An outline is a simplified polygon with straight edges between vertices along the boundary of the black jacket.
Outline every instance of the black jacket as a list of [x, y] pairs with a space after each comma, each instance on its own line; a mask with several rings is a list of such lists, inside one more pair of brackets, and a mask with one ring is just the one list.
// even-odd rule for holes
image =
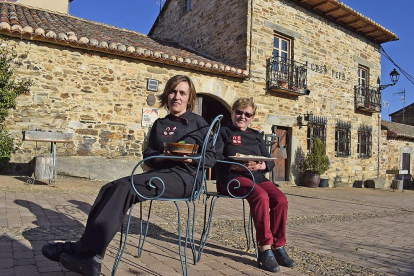
[[[238, 153], [249, 155], [271, 157], [267, 149], [262, 136], [259, 132], [253, 129], [249, 128], [244, 131], [239, 130], [230, 125], [221, 128], [219, 137], [216, 144], [216, 148], [218, 159], [231, 160], [228, 156], [234, 156]], [[221, 163], [217, 163], [215, 167], [216, 172], [217, 182], [220, 185], [227, 185], [227, 182], [235, 177], [240, 176], [251, 178], [250, 174], [241, 172], [229, 171], [230, 165]], [[273, 161], [266, 161], [266, 170], [252, 172], [256, 183], [261, 183], [269, 180], [263, 175], [267, 172], [272, 171], [275, 165]]]
[[[170, 114], [163, 118], [157, 119], [154, 123], [151, 129], [148, 146], [144, 153], [144, 158], [162, 154], [164, 149], [163, 142], [173, 142], [184, 141], [189, 144], [199, 144], [198, 152], [200, 153], [204, 139], [209, 128], [209, 126], [202, 117], [188, 110], [187, 112], [178, 117]], [[152, 159], [145, 163], [148, 166], [156, 170], [175, 167], [179, 167], [191, 173], [195, 172], [196, 165], [180, 162], [168, 160], [158, 163]], [[205, 164], [207, 167], [211, 167], [215, 164], [217, 156], [214, 148], [210, 142], [206, 150]]]

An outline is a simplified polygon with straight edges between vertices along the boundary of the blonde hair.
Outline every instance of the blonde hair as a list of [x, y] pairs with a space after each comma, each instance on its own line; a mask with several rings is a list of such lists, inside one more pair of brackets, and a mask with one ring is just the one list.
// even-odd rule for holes
[[234, 102], [232, 106], [232, 112], [233, 112], [237, 109], [245, 109], [250, 106], [252, 108], [253, 112], [253, 117], [256, 113], [257, 106], [255, 104], [253, 100], [253, 98], [240, 98]]
[[186, 76], [182, 75], [176, 75], [168, 80], [165, 86], [164, 90], [162, 94], [158, 96], [158, 100], [159, 100], [161, 107], [165, 107], [169, 108], [168, 105], [168, 94], [174, 89], [175, 89], [178, 84], [182, 82], [187, 82], [189, 86], [189, 99], [187, 105], [187, 111], [189, 108], [192, 112], [194, 110], [196, 101], [196, 90], [194, 85], [190, 78]]

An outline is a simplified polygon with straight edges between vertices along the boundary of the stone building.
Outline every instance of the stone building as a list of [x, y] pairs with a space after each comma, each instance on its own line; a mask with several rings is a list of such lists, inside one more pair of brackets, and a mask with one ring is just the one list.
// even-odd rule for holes
[[194, 0], [188, 1], [168, 0], [148, 35], [155, 38], [172, 40], [207, 54], [233, 66], [244, 68], [249, 71], [249, 91], [244, 91], [260, 105], [260, 112], [256, 122], [266, 133], [270, 133], [270, 128], [277, 129], [277, 134], [283, 138], [276, 152], [285, 151], [286, 159], [280, 158], [277, 162], [276, 180], [300, 180], [301, 160], [307, 153], [315, 137], [320, 137], [326, 144], [331, 166], [326, 176], [330, 179], [339, 177], [348, 184], [360, 179], [384, 177], [386, 172], [381, 166], [380, 158], [381, 96], [376, 81], [381, 69], [380, 44], [398, 39], [396, 35], [336, 0], [323, 1], [319, 0], [297, 1], [284, 0], [274, 1], [210, 1]]
[[[361, 179], [385, 178], [386, 167], [381, 161], [381, 96], [375, 82], [381, 73], [380, 44], [399, 39], [396, 35], [337, 0], [280, 1], [185, 0], [167, 0], [148, 36], [44, 9], [28, 7], [17, 3], [0, 3], [0, 12], [8, 15], [0, 19], [0, 32], [5, 38], [5, 43], [16, 47], [19, 52], [27, 54], [22, 67], [16, 71], [19, 78], [31, 78], [35, 83], [30, 92], [19, 97], [17, 109], [11, 111], [6, 123], [15, 138], [16, 150], [12, 158], [16, 168], [28, 162], [35, 155], [34, 142], [22, 141], [22, 131], [38, 129], [73, 133], [73, 143], [58, 145], [58, 169], [60, 173], [95, 179], [116, 178], [130, 171], [130, 165], [140, 158], [148, 127], [143, 121], [144, 113], [154, 108], [162, 117], [166, 113], [152, 102], [153, 96], [159, 94], [168, 78], [176, 74], [188, 74], [195, 82], [198, 93], [197, 110], [207, 121], [222, 112], [228, 121], [230, 106], [238, 96], [253, 97], [259, 107], [253, 126], [262, 131], [273, 144], [273, 154], [279, 157], [274, 175], [275, 180], [300, 183], [301, 161], [308, 151], [315, 137], [320, 137], [326, 144], [331, 166], [326, 175], [331, 181], [338, 176], [348, 183]], [[158, 91], [152, 91], [148, 81], [159, 84]], [[47, 145], [43, 145], [40, 151], [47, 152]]]
[[403, 108], [388, 115], [391, 117], [391, 121], [394, 122], [398, 123], [403, 124], [414, 126], [414, 103], [413, 103]]
[[382, 166], [388, 171], [407, 170], [409, 174], [397, 175], [393, 173], [387, 173], [386, 178], [386, 183], [391, 183], [393, 179], [404, 180], [404, 188], [414, 188], [412, 178], [414, 174], [414, 168], [413, 164], [414, 160], [414, 126], [381, 120], [381, 136], [383, 148], [381, 150], [382, 162], [383, 162]]

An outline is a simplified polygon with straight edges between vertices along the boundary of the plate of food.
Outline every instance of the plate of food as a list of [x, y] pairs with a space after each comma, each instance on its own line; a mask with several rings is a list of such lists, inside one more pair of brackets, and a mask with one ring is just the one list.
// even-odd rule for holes
[[229, 158], [231, 158], [235, 160], [242, 161], [270, 161], [275, 160], [278, 158], [272, 157], [267, 157], [261, 156], [249, 155], [238, 153], [234, 156], [229, 156]]
[[183, 141], [181, 141], [174, 143], [166, 142], [162, 143], [164, 144], [164, 150], [166, 150], [174, 154], [181, 155], [186, 155], [193, 154], [197, 153], [199, 145], [197, 144], [187, 144]]

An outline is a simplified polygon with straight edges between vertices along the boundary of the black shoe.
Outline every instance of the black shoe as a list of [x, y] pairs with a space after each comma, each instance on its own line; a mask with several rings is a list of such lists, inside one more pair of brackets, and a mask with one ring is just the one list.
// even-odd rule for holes
[[296, 262], [289, 257], [284, 247], [279, 247], [281, 248], [272, 249], [274, 255], [278, 263], [282, 266], [292, 268], [297, 265]]
[[42, 249], [42, 254], [47, 258], [53, 261], [58, 262], [59, 262], [59, 258], [62, 253], [66, 253], [73, 254], [75, 249], [75, 246], [76, 242], [68, 241], [66, 242], [56, 242], [45, 244]]
[[59, 259], [60, 264], [67, 269], [72, 272], [81, 273], [79, 274], [90, 276], [99, 276], [101, 271], [101, 259], [94, 254], [89, 254], [77, 255], [62, 253]]
[[257, 258], [259, 268], [262, 267], [266, 270], [272, 272], [276, 272], [280, 271], [280, 268], [277, 261], [276, 260], [275, 256], [273, 254], [271, 249], [269, 249], [262, 252], [261, 253], [259, 249], [258, 252], [258, 260]]

